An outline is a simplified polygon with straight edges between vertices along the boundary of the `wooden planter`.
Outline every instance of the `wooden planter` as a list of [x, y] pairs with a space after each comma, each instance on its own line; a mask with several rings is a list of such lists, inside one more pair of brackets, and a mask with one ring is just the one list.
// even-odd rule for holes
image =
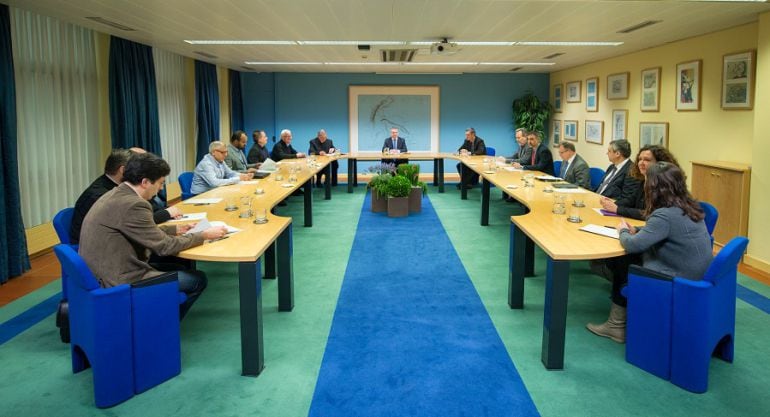
[[373, 189], [371, 191], [371, 212], [387, 212], [388, 203], [387, 196], [378, 194], [380, 193]]
[[409, 197], [389, 197], [387, 201], [387, 207], [388, 217], [404, 217], [408, 216], [409, 212]]
[[410, 194], [408, 198], [409, 200], [409, 212], [421, 212], [422, 188], [420, 187], [412, 187]]

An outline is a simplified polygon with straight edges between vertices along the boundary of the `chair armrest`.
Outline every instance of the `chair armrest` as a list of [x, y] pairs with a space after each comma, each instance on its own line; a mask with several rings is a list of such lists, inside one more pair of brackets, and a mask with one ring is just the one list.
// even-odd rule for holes
[[177, 271], [170, 271], [154, 277], [140, 280], [131, 284], [131, 288], [141, 288], [173, 282], [178, 280], [178, 276]]
[[667, 281], [673, 281], [675, 277], [656, 271], [636, 265], [631, 265], [629, 268], [629, 275], [635, 275], [641, 277], [649, 278]]

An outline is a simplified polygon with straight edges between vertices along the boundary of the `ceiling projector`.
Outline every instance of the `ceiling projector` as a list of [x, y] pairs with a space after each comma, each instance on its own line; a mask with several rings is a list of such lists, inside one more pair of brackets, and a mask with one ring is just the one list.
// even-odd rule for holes
[[457, 53], [460, 49], [456, 43], [453, 43], [444, 41], [442, 42], [438, 42], [431, 45], [431, 54], [440, 55], [449, 55]]

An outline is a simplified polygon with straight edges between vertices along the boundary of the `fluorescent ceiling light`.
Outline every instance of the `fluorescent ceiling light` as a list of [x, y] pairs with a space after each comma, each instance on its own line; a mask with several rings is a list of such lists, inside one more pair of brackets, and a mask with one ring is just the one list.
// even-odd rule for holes
[[546, 66], [555, 65], [555, 63], [525, 62], [269, 62], [247, 61], [243, 64], [250, 65], [319, 65], [342, 66], [397, 66], [401, 65], [406, 66], [468, 66], [487, 65], [510, 66]]
[[518, 46], [618, 46], [623, 44], [625, 42], [610, 42], [588, 41], [584, 42], [580, 41], [523, 41], [521, 42], [516, 42], [515, 45]]
[[269, 40], [184, 40], [184, 42], [195, 45], [197, 44], [204, 45], [295, 45], [299, 44], [295, 41]]
[[479, 62], [478, 65], [490, 65], [511, 66], [546, 66], [555, 65], [555, 62]]
[[445, 65], [450, 66], [474, 66], [480, 64], [477, 62], [407, 62], [403, 65], [424, 65], [428, 66], [433, 65], [441, 66]]
[[324, 62], [324, 65], [390, 65], [390, 66], [394, 65], [398, 65], [401, 63], [399, 62]]
[[356, 40], [344, 41], [326, 41], [323, 40], [319, 41], [297, 41], [297, 44], [301, 45], [312, 46], [328, 46], [351, 45], [404, 45], [407, 43], [404, 41], [366, 41], [362, 40], [360, 41]]
[[248, 65], [323, 65], [323, 62], [268, 62], [250, 61], [246, 61], [245, 64]]
[[[309, 41], [267, 40], [184, 40], [185, 43], [196, 45], [290, 45], [313, 46], [334, 46], [357, 45], [390, 46], [430, 46], [440, 42], [437, 41], [382, 41], [360, 40], [331, 40]], [[615, 46], [622, 45], [624, 42], [580, 41], [456, 41], [458, 42], [451, 42], [461, 46]], [[722, 0], [697, 0], [700, 1], [724, 1]]]
[[488, 41], [458, 41], [456, 42], [450, 42], [463, 46], [513, 46], [516, 42], [510, 42]]

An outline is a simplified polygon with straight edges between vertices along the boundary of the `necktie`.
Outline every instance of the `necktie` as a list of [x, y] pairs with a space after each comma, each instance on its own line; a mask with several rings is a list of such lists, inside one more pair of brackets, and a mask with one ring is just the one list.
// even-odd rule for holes
[[393, 145], [392, 149], [398, 149], [397, 144], [397, 139], [393, 139], [393, 141], [392, 139]]
[[536, 155], [536, 149], [533, 148], [532, 150], [531, 161], [531, 165], [535, 165]]
[[568, 168], [568, 161], [563, 161], [561, 165], [561, 167], [559, 177], [564, 179]]
[[616, 169], [615, 165], [611, 165], [608, 169], [607, 173], [604, 180], [597, 191], [598, 195], [603, 193], [610, 182], [610, 181], [614, 175]]

